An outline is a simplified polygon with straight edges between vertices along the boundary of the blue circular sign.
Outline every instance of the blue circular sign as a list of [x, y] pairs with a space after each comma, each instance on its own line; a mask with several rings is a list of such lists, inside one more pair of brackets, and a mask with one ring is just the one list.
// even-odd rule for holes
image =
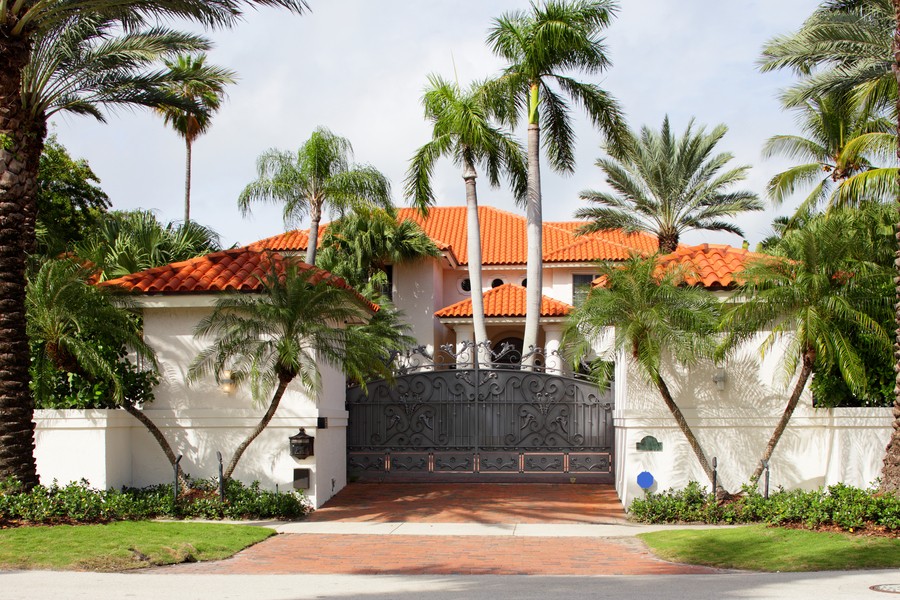
[[654, 478], [652, 474], [646, 471], [642, 471], [637, 477], [637, 482], [640, 487], [645, 490], [649, 489], [654, 483]]

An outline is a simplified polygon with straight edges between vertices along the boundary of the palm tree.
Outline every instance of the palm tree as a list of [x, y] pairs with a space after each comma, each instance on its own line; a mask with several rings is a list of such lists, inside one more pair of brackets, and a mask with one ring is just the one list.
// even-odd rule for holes
[[399, 223], [396, 215], [384, 209], [360, 207], [329, 225], [323, 237], [317, 258], [317, 266], [340, 277], [367, 297], [381, 303], [385, 294], [380, 293], [388, 283], [387, 266], [415, 262], [427, 257], [441, 257], [440, 250], [415, 221], [405, 219]]
[[765, 331], [760, 351], [763, 356], [782, 341], [784, 350], [783, 367], [785, 376], [797, 378], [782, 415], [774, 429], [752, 478], [758, 478], [787, 426], [810, 376], [815, 371], [837, 368], [854, 394], [862, 395], [866, 388], [866, 370], [854, 340], [866, 339], [886, 353], [890, 348], [890, 337], [870, 314], [877, 313], [878, 305], [890, 305], [890, 297], [871, 297], [871, 290], [890, 280], [890, 271], [859, 257], [860, 240], [845, 234], [852, 225], [847, 214], [816, 218], [803, 229], [788, 232], [774, 249], [779, 258], [766, 258], [750, 264], [741, 274], [745, 281], [735, 293], [735, 300], [723, 316], [722, 326], [726, 334], [720, 354]]
[[581, 198], [600, 206], [578, 209], [575, 216], [592, 222], [580, 228], [579, 233], [621, 228], [629, 232], [641, 231], [657, 235], [660, 253], [669, 253], [677, 248], [681, 234], [689, 230], [727, 231], [739, 235], [744, 235], [738, 226], [721, 219], [746, 211], [760, 210], [764, 207], [753, 192], [727, 190], [734, 184], [745, 179], [749, 165], [723, 170], [734, 155], [726, 152], [713, 155], [714, 148], [728, 130], [723, 124], [708, 133], [701, 127], [695, 131], [693, 119], [678, 139], [670, 130], [669, 119], [665, 117], [659, 133], [644, 125], [639, 134], [632, 133], [633, 145], [624, 152], [607, 147], [610, 157], [598, 159], [597, 164], [604, 173], [613, 192], [582, 191]]
[[896, 195], [897, 168], [877, 168], [872, 161], [889, 157], [897, 143], [895, 123], [883, 117], [872, 116], [844, 96], [834, 94], [811, 100], [799, 108], [801, 127], [806, 137], [799, 135], [780, 135], [769, 138], [762, 151], [766, 158], [777, 155], [808, 161], [775, 175], [766, 187], [769, 197], [776, 205], [780, 204], [798, 188], [812, 186], [812, 190], [795, 212], [795, 218], [809, 213], [826, 201], [829, 209], [840, 206], [876, 200]]
[[97, 270], [98, 280], [103, 281], [154, 267], [185, 260], [220, 250], [221, 246], [218, 233], [193, 221], [182, 223], [171, 222], [164, 226], [151, 211], [114, 212], [104, 215], [97, 227], [90, 231], [84, 240], [74, 247], [74, 254]]
[[[598, 272], [604, 283], [589, 294], [587, 299], [573, 314], [567, 326], [566, 345], [579, 348], [584, 355], [591, 340], [602, 339], [609, 328], [613, 328], [613, 342], [615, 351], [621, 351], [659, 393], [695, 455], [704, 473], [713, 482], [714, 474], [706, 455], [676, 402], [665, 379], [664, 362], [669, 355], [682, 365], [694, 364], [699, 358], [711, 355], [719, 308], [719, 302], [704, 289], [683, 285], [684, 273], [677, 269], [659, 270], [658, 256], [642, 257], [635, 255], [622, 264], [600, 266]], [[596, 361], [596, 366], [605, 368], [598, 373], [601, 385], [609, 376], [608, 368], [611, 363]], [[725, 493], [717, 489], [718, 496]]]
[[[152, 375], [157, 371], [155, 352], [144, 342], [140, 322], [122, 306], [122, 299], [113, 297], [112, 289], [89, 284], [92, 273], [70, 259], [44, 261], [29, 278], [27, 288], [28, 336], [32, 347], [35, 378], [33, 387], [37, 402], [44, 403], [52, 393], [51, 387], [58, 371], [77, 374], [95, 382], [102, 382], [110, 397], [102, 400], [111, 406], [120, 407], [140, 421], [155, 439], [171, 464], [176, 467], [176, 456], [161, 430], [136, 405], [145, 400], [148, 390], [144, 388], [148, 378], [134, 377], [139, 370], [121, 355], [127, 350], [134, 354]], [[189, 483], [179, 467], [178, 476], [182, 485], [188, 487]]]
[[341, 214], [356, 206], [378, 206], [391, 209], [390, 185], [386, 177], [373, 167], [366, 165], [355, 165], [351, 163], [353, 152], [350, 142], [321, 126], [315, 130], [309, 139], [295, 153], [273, 149], [262, 154], [257, 160], [258, 178], [246, 186], [239, 196], [238, 205], [244, 215], [249, 214], [251, 202], [262, 201], [283, 204], [283, 215], [286, 226], [309, 214], [310, 230], [306, 262], [315, 265], [319, 226], [323, 211], [327, 207]]
[[825, 0], [796, 32], [775, 37], [764, 45], [760, 66], [763, 72], [781, 69], [790, 69], [802, 78], [782, 94], [783, 103], [789, 107], [800, 107], [808, 102], [833, 93], [850, 93], [869, 109], [892, 108], [897, 95], [897, 85], [892, 72], [892, 33], [895, 28], [895, 9], [890, 0]]
[[224, 93], [225, 86], [234, 82], [235, 72], [215, 66], [206, 64], [206, 54], [180, 55], [173, 60], [166, 60], [165, 64], [176, 81], [170, 85], [168, 91], [174, 96], [196, 105], [197, 108], [185, 109], [170, 105], [159, 107], [158, 111], [163, 117], [166, 124], [170, 125], [185, 141], [186, 147], [185, 202], [184, 223], [190, 222], [190, 208], [192, 145], [196, 138], [207, 132], [210, 127], [213, 114], [220, 108]]
[[39, 160], [47, 131], [47, 118], [60, 111], [89, 115], [103, 121], [102, 106], [156, 106], [172, 99], [159, 88], [169, 78], [151, 69], [156, 61], [179, 52], [202, 50], [209, 46], [204, 38], [159, 27], [144, 28], [144, 19], [154, 12], [167, 12], [165, 6], [186, 17], [191, 10], [199, 17], [206, 14], [225, 23], [231, 20], [220, 5], [203, 8], [199, 3], [179, 8], [167, 1], [148, 4], [138, 13], [126, 4], [84, 6], [80, 3], [46, 5], [18, 4], [0, 8], [0, 25], [4, 62], [0, 70], [0, 114], [0, 197], [0, 277], [4, 282], [2, 300], [5, 308], [0, 318], [0, 338], [4, 342], [0, 357], [0, 458], [0, 477], [15, 476], [28, 488], [37, 483], [33, 452], [33, 403], [28, 392], [28, 362], [25, 316], [25, 254], [35, 250], [35, 214]]
[[437, 76], [429, 76], [429, 85], [423, 97], [426, 118], [433, 124], [432, 139], [416, 151], [407, 173], [405, 194], [425, 215], [434, 202], [431, 180], [435, 164], [440, 157], [449, 157], [461, 168], [466, 189], [468, 274], [473, 286], [471, 297], [473, 309], [473, 324], [476, 343], [481, 344], [487, 340], [481, 284], [481, 239], [476, 188], [477, 166], [481, 166], [486, 173], [492, 187], [499, 187], [501, 173], [506, 173], [517, 200], [523, 199], [526, 191], [527, 175], [523, 151], [511, 135], [492, 125], [488, 117], [491, 108], [486, 105], [486, 87], [476, 83], [466, 90]]
[[541, 126], [545, 126], [548, 133], [544, 145], [552, 169], [564, 173], [573, 172], [575, 161], [573, 152], [574, 138], [570, 112], [565, 100], [566, 96], [582, 107], [590, 119], [607, 137], [613, 147], [625, 146], [626, 129], [618, 105], [610, 95], [595, 84], [580, 82], [564, 73], [574, 70], [592, 74], [601, 72], [609, 66], [600, 35], [613, 15], [615, 6], [610, 0], [549, 0], [542, 4], [532, 2], [530, 12], [521, 11], [505, 14], [494, 22], [487, 39], [494, 53], [509, 62], [495, 86], [506, 92], [509, 104], [495, 108], [497, 115], [515, 125], [519, 109], [525, 112], [528, 124], [527, 147], [528, 168], [526, 206], [527, 240], [528, 247], [526, 319], [523, 345], [526, 350], [537, 346], [542, 290], [542, 204], [540, 181]]
[[231, 477], [243, 453], [272, 419], [288, 386], [296, 380], [303, 389], [311, 392], [319, 387], [318, 361], [324, 361], [341, 369], [353, 378], [362, 378], [371, 373], [387, 374], [385, 357], [393, 346], [400, 343], [403, 337], [398, 330], [390, 327], [365, 328], [371, 314], [362, 298], [320, 270], [272, 255], [270, 269], [264, 281], [265, 290], [262, 294], [229, 296], [219, 299], [212, 313], [197, 325], [195, 336], [213, 343], [198, 355], [189, 369], [189, 378], [194, 380], [229, 369], [237, 382], [248, 381], [254, 401], [262, 403], [271, 392], [265, 413], [255, 428], [236, 448], [223, 475], [226, 480]]

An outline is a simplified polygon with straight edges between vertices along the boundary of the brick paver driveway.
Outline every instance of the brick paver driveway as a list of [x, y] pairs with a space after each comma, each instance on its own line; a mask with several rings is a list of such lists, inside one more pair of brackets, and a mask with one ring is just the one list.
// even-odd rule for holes
[[[630, 575], [715, 573], [715, 569], [674, 564], [657, 559], [635, 537], [528, 537], [485, 535], [383, 535], [321, 533], [279, 534], [224, 561], [178, 565], [161, 569], [173, 573], [244, 574], [441, 574]], [[319, 524], [331, 521], [374, 523], [392, 522], [510, 524], [540, 523], [561, 524], [617, 524], [625, 521], [624, 511], [611, 487], [579, 484], [351, 484], [308, 519]]]
[[612, 486], [581, 484], [482, 484], [474, 483], [442, 484], [355, 483], [349, 485], [309, 517], [310, 521], [415, 522], [440, 523], [620, 523], [626, 520], [623, 508]]

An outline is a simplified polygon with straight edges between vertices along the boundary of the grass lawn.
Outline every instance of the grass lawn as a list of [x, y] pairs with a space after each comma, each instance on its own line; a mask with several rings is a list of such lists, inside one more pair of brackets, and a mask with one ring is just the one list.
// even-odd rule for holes
[[671, 561], [717, 567], [761, 571], [804, 571], [862, 569], [900, 568], [900, 539], [894, 538], [859, 536], [760, 526], [750, 526], [730, 529], [692, 530], [678, 530], [647, 533], [639, 536], [659, 557]]
[[177, 563], [219, 559], [227, 557], [274, 534], [271, 529], [249, 526], [197, 523], [165, 523], [141, 521], [137, 522], [120, 522], [98, 525], [24, 527], [0, 530], [0, 569], [56, 569], [106, 571], [114, 571]]

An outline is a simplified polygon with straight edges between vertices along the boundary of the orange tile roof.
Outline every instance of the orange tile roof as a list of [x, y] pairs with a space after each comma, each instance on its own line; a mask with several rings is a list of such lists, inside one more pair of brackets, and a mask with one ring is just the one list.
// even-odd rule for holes
[[[276, 253], [243, 247], [212, 253], [207, 255], [146, 270], [103, 282], [99, 285], [117, 287], [126, 291], [150, 294], [190, 294], [224, 292], [257, 292], [264, 286], [262, 282], [273, 265], [281, 272], [287, 258]], [[343, 289], [353, 290], [343, 279], [294, 259], [294, 263], [303, 271], [312, 270], [319, 272], [310, 279], [315, 282], [327, 279]], [[378, 310], [377, 306], [366, 300], [369, 309]]]
[[707, 288], [728, 287], [740, 283], [739, 274], [747, 265], [751, 261], [763, 258], [767, 255], [752, 252], [748, 250], [720, 244], [704, 244], [693, 246], [682, 246], [675, 251], [660, 258], [660, 265], [664, 268], [677, 265], [685, 268], [685, 281], [690, 285], [702, 285]]
[[[526, 288], [518, 285], [508, 283], [489, 290], [483, 294], [485, 317], [524, 317], [526, 313]], [[435, 312], [435, 316], [441, 318], [465, 318], [473, 316], [472, 299], [465, 299]], [[571, 305], [542, 295], [541, 316], [546, 317], [566, 316], [573, 309]]]
[[[543, 252], [545, 262], [589, 262], [597, 260], [624, 260], [634, 251], [651, 254], [657, 247], [656, 237], [645, 234], [625, 234], [617, 229], [576, 237], [574, 231], [585, 223], [583, 221], [545, 222], [543, 228]], [[482, 261], [484, 265], [518, 265], [527, 263], [526, 221], [523, 216], [487, 206], [479, 206], [479, 220], [481, 229]], [[398, 220], [408, 219], [417, 222], [442, 251], [451, 251], [460, 265], [468, 264], [467, 227], [466, 206], [432, 207], [427, 218], [411, 207], [398, 209]], [[296, 252], [305, 250], [308, 242], [308, 231], [297, 230], [270, 237], [252, 244], [252, 248]]]

